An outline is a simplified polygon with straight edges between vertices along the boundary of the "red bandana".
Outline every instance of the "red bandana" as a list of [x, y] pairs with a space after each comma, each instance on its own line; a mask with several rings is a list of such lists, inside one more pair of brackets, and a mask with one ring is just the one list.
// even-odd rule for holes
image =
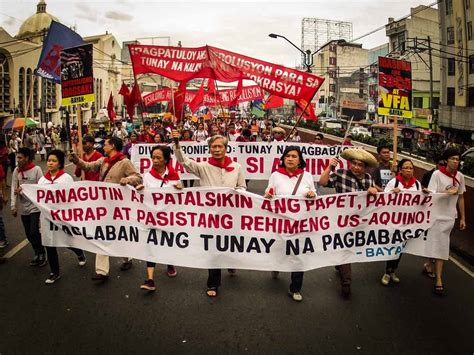
[[30, 162], [23, 168], [22, 169], [19, 165], [18, 168], [18, 172], [21, 173], [22, 177], [22, 179], [25, 179], [24, 171], [25, 172], [35, 167], [35, 166], [34, 162]]
[[405, 181], [400, 174], [399, 174], [395, 177], [397, 181], [398, 181], [402, 184], [405, 189], [409, 189], [410, 188], [414, 185], [415, 185], [416, 181], [416, 177], [413, 176], [408, 182], [405, 182]]
[[66, 173], [62, 169], [58, 171], [54, 177], [52, 177], [50, 171], [48, 170], [44, 177], [48, 180], [53, 184], [55, 180], [56, 180], [61, 176]]
[[456, 177], [457, 173], [457, 169], [453, 174], [449, 173], [449, 172], [446, 167], [442, 166], [439, 169], [440, 172], [449, 177], [453, 179], [453, 186], [456, 186], [456, 182], [458, 186], [460, 183], [458, 179]]
[[170, 163], [167, 167], [168, 169], [168, 173], [164, 175], [166, 176], [161, 176], [160, 174], [154, 167], [149, 171], [151, 175], [157, 179], [162, 181], [166, 184], [169, 181], [176, 181], [180, 180], [179, 174], [171, 167]]
[[104, 161], [104, 163], [111, 165], [115, 164], [118, 161], [125, 159], [127, 157], [121, 152], [117, 152], [114, 156], [110, 157], [106, 157]]
[[223, 164], [212, 157], [208, 159], [208, 163], [213, 166], [220, 167], [218, 168], [224, 169], [229, 172], [233, 171], [234, 169], [234, 167], [230, 167], [229, 165], [233, 162], [231, 158], [227, 157], [225, 157]]
[[278, 172], [289, 177], [290, 178], [297, 176], [304, 172], [304, 170], [299, 168], [293, 173], [288, 172], [286, 168], [282, 167], [280, 167], [280, 168], [276, 170]]
[[282, 136], [280, 137], [274, 137], [274, 140], [277, 141], [284, 141], [284, 137]]

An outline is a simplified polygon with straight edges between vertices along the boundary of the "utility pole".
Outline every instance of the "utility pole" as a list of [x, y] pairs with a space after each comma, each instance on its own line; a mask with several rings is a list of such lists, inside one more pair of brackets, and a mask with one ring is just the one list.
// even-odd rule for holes
[[431, 41], [430, 36], [427, 36], [428, 47], [429, 61], [429, 77], [430, 83], [429, 92], [430, 90], [429, 106], [431, 118], [431, 123], [428, 124], [432, 127], [433, 127], [433, 120], [434, 116], [433, 107], [433, 71], [432, 58], [432, 54]]

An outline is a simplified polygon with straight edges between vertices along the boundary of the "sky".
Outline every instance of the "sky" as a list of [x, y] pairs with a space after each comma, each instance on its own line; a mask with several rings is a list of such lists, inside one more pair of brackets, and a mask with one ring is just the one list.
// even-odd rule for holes
[[[285, 36], [299, 47], [301, 46], [301, 22], [304, 17], [353, 22], [353, 39], [386, 24], [390, 16], [397, 19], [410, 14], [410, 7], [432, 4], [435, 0], [403, 0], [399, 1], [379, 0], [344, 0], [291, 2], [287, 1], [231, 1], [227, 0], [215, 1], [158, 1], [122, 0], [110, 1], [46, 0], [47, 12], [58, 18], [64, 25], [76, 27], [78, 33], [83, 36], [102, 34], [107, 31], [115, 36], [120, 43], [146, 37], [162, 37], [155, 40], [155, 44], [168, 45], [168, 38], [172, 46], [181, 41], [183, 47], [199, 47], [207, 44], [258, 59], [291, 67], [301, 64], [300, 53], [282, 38], [273, 39], [267, 36], [270, 32]], [[22, 22], [36, 12], [37, 0], [0, 0], [0, 25], [12, 35], [16, 35]], [[381, 30], [358, 41], [368, 49], [387, 42], [385, 30]], [[151, 44], [151, 40], [140, 40], [145, 44]]]

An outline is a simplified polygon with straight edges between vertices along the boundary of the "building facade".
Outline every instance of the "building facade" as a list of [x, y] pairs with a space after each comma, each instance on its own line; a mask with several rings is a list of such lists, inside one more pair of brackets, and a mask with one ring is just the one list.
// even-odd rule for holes
[[433, 124], [438, 114], [440, 91], [440, 58], [432, 51], [432, 62], [433, 88], [432, 93], [433, 99], [430, 105], [430, 78], [429, 41], [433, 48], [439, 41], [439, 27], [438, 10], [424, 6], [419, 6], [415, 8], [411, 8], [410, 17], [397, 21], [390, 17], [386, 29], [386, 34], [389, 38], [389, 46], [390, 56], [394, 58], [411, 61], [412, 67], [412, 98], [413, 118], [408, 123], [426, 128], [433, 128]]
[[315, 62], [312, 68], [312, 72], [325, 78], [325, 81], [318, 92], [318, 103], [316, 106], [316, 111], [319, 115], [336, 117], [347, 116], [349, 117], [354, 116], [355, 119], [364, 119], [366, 114], [366, 86], [361, 84], [366, 80], [366, 75], [362, 74], [361, 69], [365, 70], [368, 59], [368, 50], [362, 48], [362, 44], [350, 43], [344, 40], [334, 40], [325, 44], [315, 56]]
[[474, 10], [470, 0], [444, 0], [439, 3], [439, 16], [441, 37], [437, 52], [441, 59], [441, 101], [438, 125], [445, 133], [447, 137], [459, 143], [466, 143], [472, 146], [474, 139], [474, 45], [473, 30]]

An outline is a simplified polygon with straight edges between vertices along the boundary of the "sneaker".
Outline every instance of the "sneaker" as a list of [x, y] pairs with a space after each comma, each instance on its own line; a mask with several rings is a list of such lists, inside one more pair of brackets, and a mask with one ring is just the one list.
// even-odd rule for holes
[[51, 273], [49, 277], [45, 281], [46, 284], [52, 284], [56, 282], [56, 281], [60, 279], [60, 275], [58, 274]]
[[9, 243], [8, 242], [5, 238], [4, 240], [1, 240], [0, 243], [0, 248], [2, 248], [2, 249], [8, 246]]
[[124, 261], [120, 267], [121, 272], [122, 271], [126, 271], [130, 269], [133, 265], [131, 260], [127, 260], [129, 261]]
[[35, 255], [33, 259], [30, 261], [29, 265], [32, 266], [39, 266], [40, 262], [39, 257], [39, 255]]
[[37, 265], [41, 267], [46, 265], [47, 264], [47, 260], [45, 254], [40, 254], [39, 257], [39, 262], [40, 263]]
[[400, 280], [396, 274], [395, 273], [391, 273], [390, 276], [391, 280], [395, 283], [399, 283], [400, 281]]
[[300, 302], [304, 299], [303, 298], [300, 292], [291, 292], [289, 289], [288, 294], [295, 302]]
[[273, 279], [277, 279], [279, 276], [279, 272], [277, 271], [272, 271], [271, 274]]
[[175, 267], [172, 265], [168, 265], [167, 268], [167, 273], [168, 277], [172, 278], [177, 276], [177, 272]]
[[81, 254], [83, 255], [77, 257], [79, 266], [81, 266], [81, 267], [85, 265], [86, 263], [86, 258], [85, 254]]
[[152, 279], [148, 279], [139, 287], [142, 289], [150, 291], [155, 291], [156, 288], [155, 285], [154, 281]]
[[382, 278], [381, 281], [382, 284], [386, 286], [389, 285], [391, 278], [391, 276], [389, 274], [385, 273]]

